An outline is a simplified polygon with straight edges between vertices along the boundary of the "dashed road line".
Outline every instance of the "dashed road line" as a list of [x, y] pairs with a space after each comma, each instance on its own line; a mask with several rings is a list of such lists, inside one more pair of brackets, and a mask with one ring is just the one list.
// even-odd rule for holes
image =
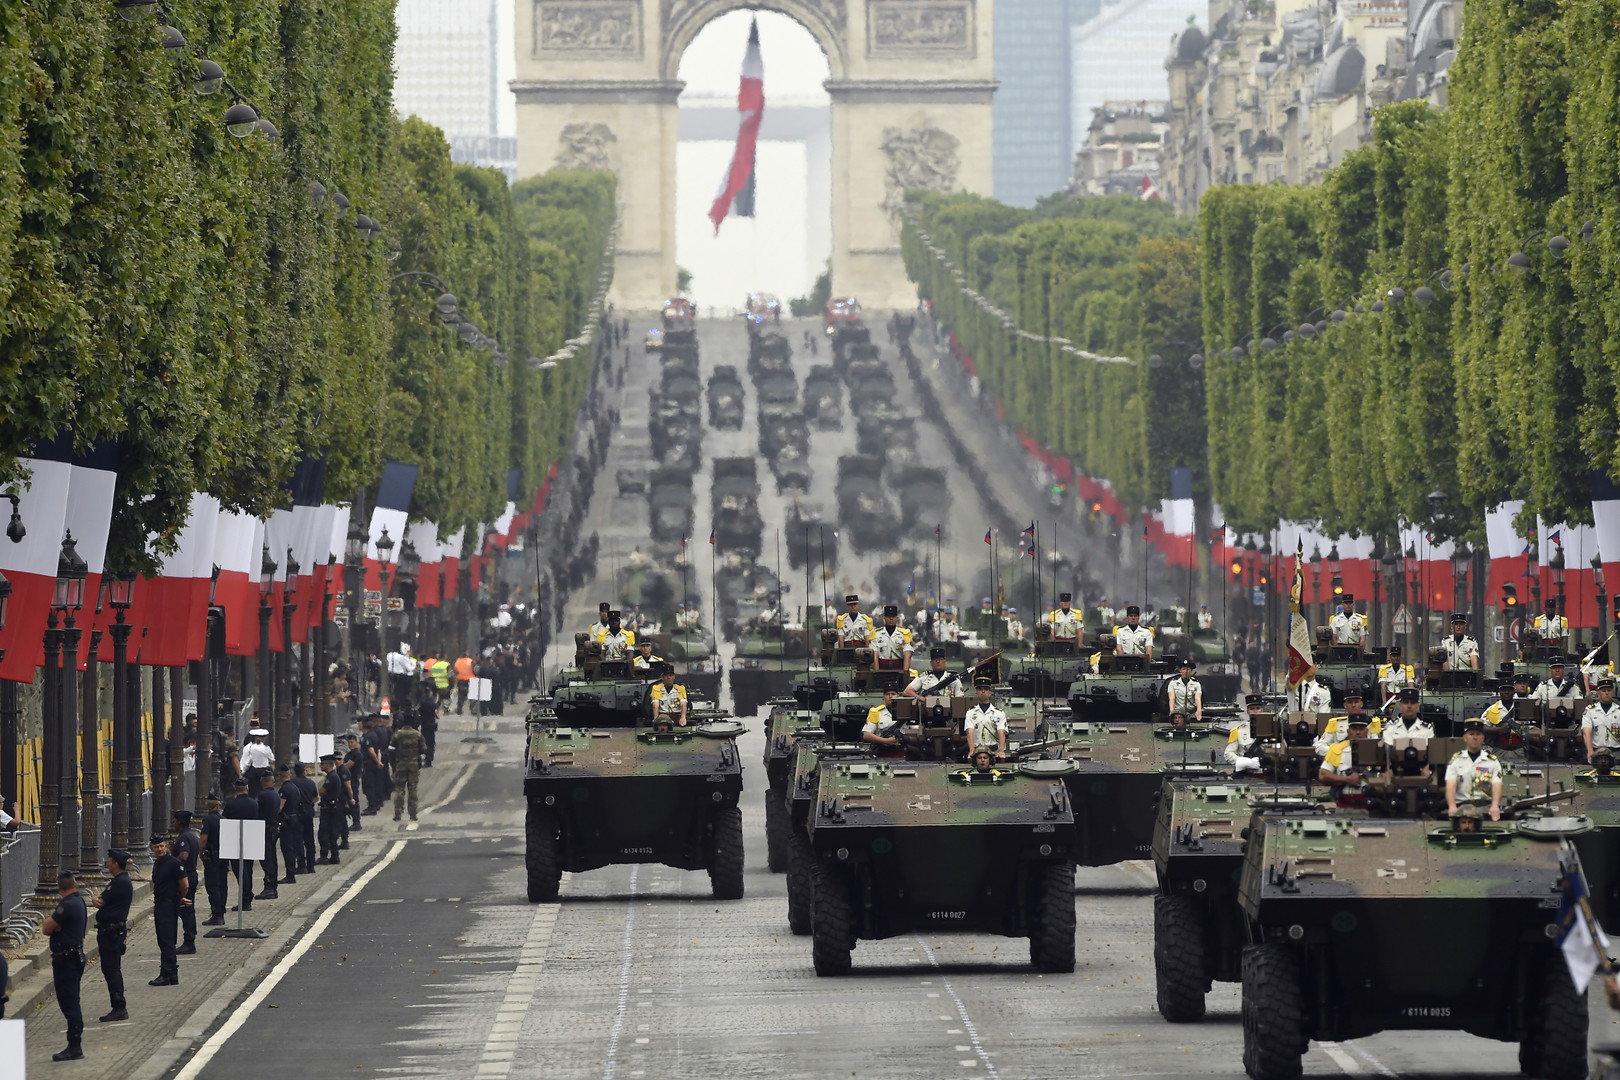
[[[483, 1080], [503, 1080], [509, 1073], [516, 1054], [523, 1021], [532, 1003], [561, 908], [561, 901], [537, 906], [516, 966], [482, 1051], [475, 1075]], [[562, 880], [565, 884], [572, 875], [564, 873]]]
[[[916, 939], [923, 950], [930, 964], [939, 974], [941, 985], [952, 998], [972, 1048], [976, 1055], [979, 1063], [983, 1065], [986, 1074], [994, 1080], [999, 1080], [999, 1074], [981, 1043], [978, 1032], [965, 1007], [964, 1003], [944, 971], [935, 953], [921, 935], [916, 935]], [[958, 1063], [967, 1067], [974, 1064], [972, 1058]], [[930, 993], [930, 997], [938, 996]]]
[[604, 1080], [613, 1080], [617, 1064], [616, 1056], [627, 1010], [631, 964], [633, 952], [633, 939], [635, 912], [635, 896], [640, 866], [632, 865], [629, 881], [629, 900], [622, 949], [622, 962], [617, 1004], [617, 1012], [611, 1033], [608, 1051], [604, 1069]]

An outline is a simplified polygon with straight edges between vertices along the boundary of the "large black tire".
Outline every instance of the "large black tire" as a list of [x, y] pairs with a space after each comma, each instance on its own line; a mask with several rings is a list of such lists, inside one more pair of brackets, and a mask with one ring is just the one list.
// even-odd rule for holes
[[527, 807], [526, 824], [525, 863], [527, 875], [527, 894], [530, 902], [552, 902], [558, 898], [561, 873], [558, 852], [558, 835], [554, 816], [539, 805], [530, 801]]
[[710, 819], [710, 840], [708, 870], [711, 882], [712, 894], [715, 899], [730, 900], [741, 899], [744, 894], [744, 849], [741, 810], [736, 806], [726, 806], [715, 810]]
[[765, 798], [766, 812], [767, 863], [770, 873], [783, 873], [789, 869], [789, 851], [791, 827], [782, 786], [773, 785], [768, 788]]
[[1191, 897], [1161, 895], [1154, 899], [1154, 954], [1158, 1008], [1163, 1018], [1172, 1023], [1194, 1022], [1203, 1018], [1206, 1011], [1206, 996], [1210, 983], [1205, 974], [1205, 916], [1201, 905]]
[[789, 926], [792, 933], [797, 936], [810, 935], [812, 929], [814, 855], [807, 838], [795, 832], [790, 835], [787, 877]]
[[1244, 1061], [1247, 1073], [1254, 1080], [1299, 1080], [1303, 1073], [1303, 1057], [1308, 1047], [1303, 987], [1298, 958], [1290, 948], [1278, 945], [1246, 946], [1242, 956]]
[[1585, 996], [1576, 992], [1562, 954], [1549, 947], [1537, 959], [1539, 968], [1532, 981], [1533, 995], [1527, 1005], [1526, 1032], [1520, 1046], [1520, 1070], [1543, 1080], [1583, 1080], [1588, 1074], [1587, 1052], [1589, 1017]]
[[1035, 880], [1035, 913], [1031, 929], [1030, 952], [1032, 964], [1043, 973], [1066, 973], [1074, 971], [1076, 959], [1075, 869], [1073, 863], [1063, 862], [1040, 867]]
[[813, 888], [812, 927], [814, 968], [818, 976], [842, 975], [849, 972], [852, 965], [851, 955], [857, 937], [847, 875], [841, 871], [817, 863], [812, 868]]

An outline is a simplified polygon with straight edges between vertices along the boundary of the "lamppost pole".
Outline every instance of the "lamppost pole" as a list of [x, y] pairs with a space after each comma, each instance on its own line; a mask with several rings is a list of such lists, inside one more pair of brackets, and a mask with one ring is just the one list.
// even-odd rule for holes
[[[364, 557], [367, 535], [355, 512], [351, 512], [350, 524], [345, 543], [345, 566], [350, 620], [349, 635], [350, 668], [355, 678], [357, 690], [357, 706], [365, 712], [366, 685], [363, 646], [364, 638], [361, 627], [361, 605], [364, 583]], [[356, 499], [353, 510], [358, 510], [360, 500]]]
[[295, 577], [300, 569], [289, 547], [286, 554], [283, 601], [281, 608], [281, 617], [283, 648], [277, 659], [277, 678], [278, 692], [275, 713], [275, 728], [273, 736], [273, 751], [278, 765], [291, 761], [293, 716], [292, 655], [292, 616], [296, 603]]
[[313, 659], [313, 684], [315, 707], [315, 715], [310, 726], [312, 732], [328, 731], [336, 734], [331, 721], [330, 698], [331, 679], [327, 677], [326, 668], [329, 645], [327, 634], [331, 595], [330, 584], [336, 563], [336, 554], [329, 554], [327, 568], [326, 584], [322, 588], [319, 606], [319, 619], [316, 631], [317, 646]]
[[58, 722], [61, 633], [58, 627], [59, 608], [54, 602], [49, 614], [44, 638], [42, 754], [39, 815], [41, 824], [39, 876], [35, 891], [42, 897], [54, 896], [57, 890], [57, 876], [60, 870], [59, 822], [60, 732]]
[[197, 739], [195, 751], [195, 774], [194, 811], [199, 821], [206, 812], [206, 799], [217, 787], [213, 747], [218, 727], [214, 661], [216, 640], [222, 637], [224, 612], [215, 604], [219, 567], [215, 565], [212, 575], [206, 621], [205, 644], [197, 687]]
[[59, 761], [61, 771], [58, 818], [62, 831], [59, 853], [64, 866], [71, 866], [78, 861], [71, 856], [76, 844], [80, 805], [77, 771], [79, 758], [75, 752], [79, 723], [77, 672], [78, 647], [84, 631], [75, 624], [78, 604], [68, 606], [62, 634], [62, 655], [57, 722], [60, 726]]
[[126, 677], [127, 645], [132, 627], [127, 623], [124, 609], [115, 605], [115, 617], [110, 629], [113, 645], [113, 716], [113, 758], [110, 785], [112, 804], [112, 845], [127, 848], [129, 843], [129, 828], [126, 755], [128, 744], [129, 711], [127, 707], [128, 682]]
[[390, 653], [388, 645], [388, 601], [391, 597], [394, 575], [391, 560], [395, 543], [384, 524], [375, 546], [377, 551], [380, 583], [383, 596], [383, 605], [379, 626], [379, 650], [383, 662], [380, 696], [386, 699], [392, 696], [392, 675], [387, 666], [387, 659]]
[[[96, 874], [103, 869], [99, 855], [99, 736], [98, 669], [97, 657], [104, 630], [93, 626], [87, 652], [87, 663], [81, 690], [80, 747], [81, 823], [79, 853], [79, 873]], [[107, 594], [109, 587], [104, 576], [101, 593], [104, 598]], [[104, 605], [98, 601], [97, 612]]]
[[259, 643], [257, 652], [258, 670], [258, 690], [257, 713], [259, 720], [258, 727], [272, 722], [273, 713], [274, 687], [269, 645], [271, 612], [270, 599], [276, 567], [265, 544], [262, 549], [261, 572], [259, 583], [260, 604], [258, 610]]

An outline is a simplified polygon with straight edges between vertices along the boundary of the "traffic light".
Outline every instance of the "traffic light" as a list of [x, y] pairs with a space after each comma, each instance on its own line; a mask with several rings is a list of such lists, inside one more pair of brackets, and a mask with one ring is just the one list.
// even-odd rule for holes
[[1332, 591], [1335, 597], [1342, 595], [1344, 591], [1342, 576], [1338, 575], [1334, 575], [1332, 579]]
[[1516, 607], [1518, 603], [1516, 592], [1516, 585], [1509, 583], [1505, 583], [1502, 587], [1502, 596], [1501, 607], [1504, 609], [1512, 609]]
[[1232, 575], [1236, 577], [1242, 574], [1242, 564], [1240, 560], [1234, 559], [1230, 567]]

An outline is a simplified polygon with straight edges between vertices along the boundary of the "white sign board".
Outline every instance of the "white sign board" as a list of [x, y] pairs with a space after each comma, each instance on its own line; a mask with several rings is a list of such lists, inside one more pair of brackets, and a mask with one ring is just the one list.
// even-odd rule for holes
[[487, 701], [492, 699], [492, 680], [485, 678], [475, 678], [468, 680], [468, 699], [476, 701]]
[[222, 819], [220, 823], [220, 857], [232, 861], [239, 859], [251, 861], [265, 858], [265, 822], [257, 819]]
[[26, 1028], [24, 1019], [0, 1019], [0, 1075], [17, 1080], [26, 1080]]
[[335, 753], [334, 744], [334, 736], [327, 734], [299, 734], [299, 761], [306, 763], [317, 762], [322, 756]]

